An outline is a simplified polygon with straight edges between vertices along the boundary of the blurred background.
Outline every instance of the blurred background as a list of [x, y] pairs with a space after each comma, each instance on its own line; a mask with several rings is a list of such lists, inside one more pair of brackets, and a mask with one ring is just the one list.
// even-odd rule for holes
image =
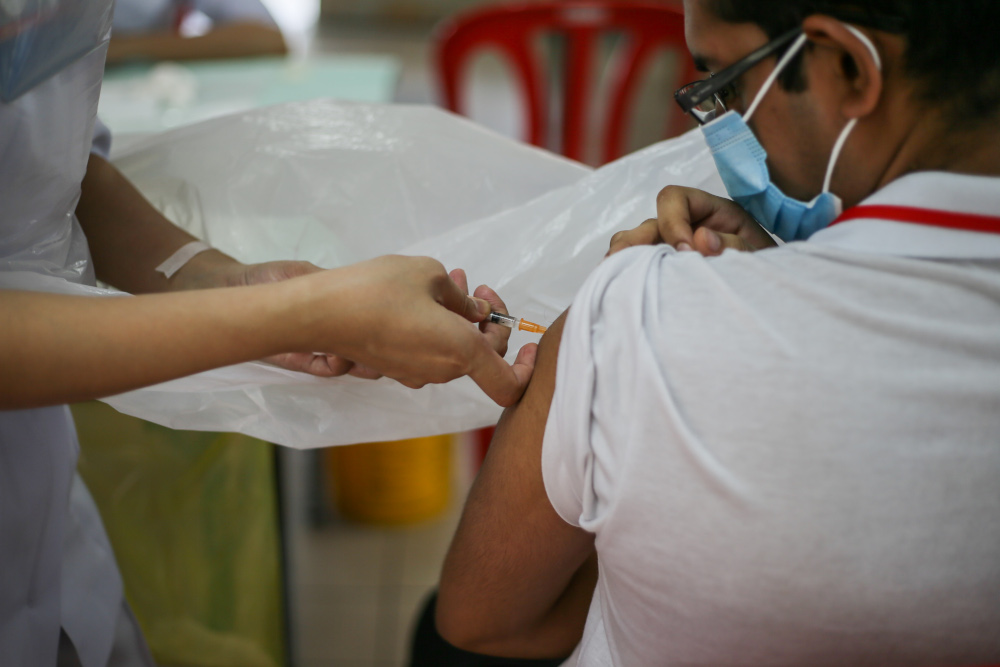
[[[80, 469], [99, 504], [118, 557], [129, 597], [160, 664], [190, 667], [280, 667], [386, 667], [404, 665], [418, 610], [434, 586], [466, 494], [488, 444], [489, 431], [305, 452], [283, 449], [240, 435], [177, 432], [121, 415], [100, 403], [74, 406], [82, 443]], [[464, 12], [494, 5], [473, 0], [261, 0], [272, 18], [256, 24], [279, 29], [281, 40], [258, 28], [225, 43], [222, 57], [206, 58], [207, 41], [192, 54], [158, 59], [179, 38], [197, 41], [221, 27], [223, 13], [199, 12], [197, 3], [177, 2], [167, 28], [159, 27], [144, 42], [121, 39], [114, 64], [108, 67], [98, 114], [114, 133], [113, 158], [151, 134], [256, 106], [325, 97], [368, 103], [445, 104], [438, 50]], [[547, 81], [539, 93], [546, 106], [539, 114], [552, 130], [535, 143], [565, 153], [573, 142], [560, 123], [579, 103], [571, 95], [570, 48], [582, 32], [596, 30], [586, 68], [576, 74], [590, 85], [591, 101], [576, 132], [582, 142], [576, 158], [596, 166], [610, 158], [603, 139], [612, 123], [623, 138], [616, 154], [634, 151], [684, 129], [674, 116], [672, 91], [693, 75], [684, 52], [676, 1], [565, 2], [559, 29], [537, 30], [528, 42]], [[524, 90], [508, 59], [487, 44], [461, 68], [460, 104], [466, 116], [506, 136], [523, 141], [531, 134]], [[644, 18], [638, 21], [663, 39], [648, 61], [630, 61], [636, 36], [619, 27], [597, 32], [615, 5], [673, 7], [669, 31]], [[632, 81], [624, 113], [614, 116], [623, 65]], [[246, 55], [232, 58], [233, 41], [253, 41]], [[540, 0], [519, 7], [551, 5]]]
[[[409, 104], [444, 104], [434, 43], [442, 38], [442, 23], [472, 9], [508, 4], [473, 0], [251, 0], [265, 5], [284, 37], [288, 51], [287, 58], [255, 58], [255, 65], [233, 59], [154, 63], [140, 57], [109, 67], [102, 97], [100, 115], [119, 139], [117, 153], [128, 147], [135, 133], [163, 130], [258, 105], [321, 97], [370, 102], [395, 102]], [[486, 45], [463, 63], [461, 100], [464, 114], [507, 137], [527, 139], [524, 100], [515, 71], [502, 54]], [[621, 152], [631, 152], [677, 132], [666, 125], [673, 111], [672, 93], [678, 73], [677, 54], [666, 49], [637, 68], [634, 96], [622, 127], [625, 139]], [[616, 64], [615, 55], [622, 38], [611, 30], [595, 44], [596, 57], [586, 76], [593, 83], [595, 104], [588, 119], [595, 130], [608, 121], [601, 106]], [[563, 59], [558, 36], [548, 33], [534, 44], [550, 77], [546, 86], [554, 123], [558, 120]], [[178, 22], [178, 32], [189, 37], [210, 31], [213, 22], [200, 12], [184, 9], [184, 19]], [[596, 131], [583, 160], [595, 165], [603, 162]], [[634, 4], [680, 6], [680, 0], [652, 0]], [[522, 0], [517, 6], [552, 4], [538, 0]], [[546, 146], [562, 153], [556, 139]], [[123, 0], [121, 4], [157, 0]]]

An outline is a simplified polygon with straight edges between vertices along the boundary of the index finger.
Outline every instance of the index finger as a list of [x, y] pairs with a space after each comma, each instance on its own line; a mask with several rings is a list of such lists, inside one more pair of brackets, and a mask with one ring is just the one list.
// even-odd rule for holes
[[625, 231], [620, 231], [612, 236], [609, 249], [605, 257], [608, 257], [627, 248], [636, 246], [649, 245], [654, 245], [661, 242], [660, 234], [658, 228], [658, 221], [654, 219], [648, 219], [634, 229]]
[[774, 245], [769, 235], [742, 206], [731, 200], [716, 196], [701, 190], [676, 186], [669, 186], [661, 191], [657, 197], [658, 229], [665, 242], [681, 249], [697, 248], [705, 254], [718, 254], [717, 252], [705, 253], [705, 243], [700, 244], [696, 230], [705, 227], [727, 239], [725, 246], [748, 250]]
[[[700, 190], [677, 186], [667, 186], [657, 196], [657, 227], [663, 242], [676, 247], [683, 243], [690, 247], [694, 247], [694, 230], [701, 222], [719, 214], [725, 201]], [[734, 230], [718, 229], [721, 231], [736, 231]]]

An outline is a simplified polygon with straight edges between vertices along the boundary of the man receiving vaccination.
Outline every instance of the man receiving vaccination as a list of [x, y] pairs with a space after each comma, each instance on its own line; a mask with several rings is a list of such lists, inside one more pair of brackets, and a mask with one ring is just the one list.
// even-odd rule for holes
[[[733, 202], [693, 190], [667, 187], [657, 199], [658, 217], [613, 239], [612, 254], [589, 278], [566, 315], [541, 342], [535, 374], [522, 401], [506, 412], [470, 497], [443, 571], [437, 615], [440, 634], [462, 648], [488, 654], [537, 658], [573, 655], [568, 665], [902, 665], [969, 666], [1000, 663], [1000, 45], [992, 33], [1000, 23], [1000, 3], [990, 0], [685, 0], [687, 44], [708, 77], [677, 92], [677, 102], [698, 120]], [[777, 247], [765, 229], [787, 242]]]

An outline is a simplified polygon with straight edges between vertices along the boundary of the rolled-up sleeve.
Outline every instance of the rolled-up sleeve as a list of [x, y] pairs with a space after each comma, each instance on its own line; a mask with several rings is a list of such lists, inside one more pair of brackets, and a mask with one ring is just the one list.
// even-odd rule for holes
[[[553, 508], [569, 524], [594, 532], [612, 504], [617, 470], [623, 454], [619, 434], [606, 432], [595, 420], [595, 413], [621, 411], [629, 402], [630, 381], [639, 357], [630, 342], [641, 337], [643, 297], [650, 263], [663, 253], [663, 249], [643, 248], [619, 253], [604, 261], [587, 280], [576, 295], [564, 325], [558, 358], [555, 387], [543, 441], [542, 470], [546, 491]], [[629, 416], [621, 413], [617, 421], [627, 428]], [[612, 397], [603, 406], [594, 403], [602, 396]]]

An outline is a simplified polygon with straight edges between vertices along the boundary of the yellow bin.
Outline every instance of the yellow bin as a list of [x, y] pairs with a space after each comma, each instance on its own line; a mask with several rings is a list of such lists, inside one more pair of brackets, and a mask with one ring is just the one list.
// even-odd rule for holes
[[444, 511], [450, 499], [452, 442], [452, 435], [446, 435], [391, 442], [382, 442], [330, 448], [326, 452], [325, 459], [330, 477], [333, 481], [333, 496], [340, 513], [347, 518], [363, 522], [382, 524], [404, 524], [429, 519]]

